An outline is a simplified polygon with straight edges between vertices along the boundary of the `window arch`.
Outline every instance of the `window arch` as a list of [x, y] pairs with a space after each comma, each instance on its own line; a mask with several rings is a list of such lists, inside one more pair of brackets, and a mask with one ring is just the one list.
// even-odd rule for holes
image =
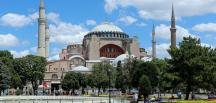
[[124, 50], [120, 47], [116, 45], [112, 44], [108, 44], [100, 48], [100, 57], [117, 58], [116, 57], [122, 54], [124, 54]]
[[58, 75], [56, 74], [52, 74], [52, 79], [58, 79]]

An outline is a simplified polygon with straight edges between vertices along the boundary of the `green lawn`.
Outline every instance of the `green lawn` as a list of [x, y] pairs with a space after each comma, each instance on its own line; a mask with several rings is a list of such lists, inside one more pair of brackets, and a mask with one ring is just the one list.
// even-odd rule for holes
[[164, 102], [167, 103], [216, 103], [216, 101], [212, 101], [204, 100], [181, 100], [183, 101], [171, 102]]

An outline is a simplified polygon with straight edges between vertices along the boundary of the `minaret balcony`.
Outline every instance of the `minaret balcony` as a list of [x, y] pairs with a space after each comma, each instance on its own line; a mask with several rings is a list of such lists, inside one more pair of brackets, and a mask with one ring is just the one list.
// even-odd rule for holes
[[45, 25], [46, 21], [44, 18], [39, 18], [38, 21], [40, 23], [44, 23]]

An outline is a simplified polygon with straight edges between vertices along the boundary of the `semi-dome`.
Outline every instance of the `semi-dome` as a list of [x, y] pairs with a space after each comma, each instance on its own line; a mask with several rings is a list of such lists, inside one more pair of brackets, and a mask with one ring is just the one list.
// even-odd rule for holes
[[121, 61], [122, 64], [123, 62], [124, 64], [125, 60], [129, 59], [129, 57], [131, 58], [135, 58], [137, 56], [133, 55], [126, 54], [122, 54], [120, 55], [114, 59], [113, 64], [114, 67], [116, 67], [118, 62]]
[[101, 24], [92, 29], [91, 33], [92, 32], [123, 32], [123, 30], [116, 26], [110, 23], [106, 22], [105, 22]]
[[141, 59], [141, 60], [147, 62], [148, 61], [152, 61], [152, 57], [144, 57], [142, 58]]
[[93, 71], [89, 68], [82, 66], [78, 66], [76, 67], [71, 71], [76, 72], [89, 72]]

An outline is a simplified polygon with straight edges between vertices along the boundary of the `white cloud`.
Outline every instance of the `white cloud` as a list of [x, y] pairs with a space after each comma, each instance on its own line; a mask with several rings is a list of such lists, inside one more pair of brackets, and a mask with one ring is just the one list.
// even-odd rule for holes
[[[168, 52], [167, 53], [168, 48], [169, 50], [170, 44], [166, 43], [161, 43], [163, 44], [156, 45], [156, 54], [157, 58], [162, 58], [160, 59], [165, 58], [170, 58], [170, 56]], [[148, 47], [147, 50], [150, 55], [152, 54], [152, 47]]]
[[87, 30], [82, 27], [79, 25], [73, 25], [75, 24], [61, 22], [61, 23], [57, 25], [53, 24], [50, 25], [50, 32], [51, 38], [50, 38], [51, 40], [50, 41], [52, 42], [66, 44], [77, 43], [81, 43], [82, 40], [87, 31]]
[[59, 53], [60, 53], [62, 49], [54, 47], [54, 49], [53, 47], [50, 51], [50, 55], [48, 59], [49, 61], [54, 60], [59, 60], [60, 58], [59, 57]]
[[105, 11], [109, 14], [115, 9], [117, 9], [117, 0], [105, 0], [105, 6], [104, 7]]
[[136, 23], [136, 26], [140, 27], [144, 27], [148, 24], [142, 22], [140, 23]]
[[129, 16], [124, 16], [122, 17], [118, 20], [126, 24], [127, 25], [129, 25], [134, 23], [138, 20], [136, 18]]
[[12, 34], [0, 34], [0, 46], [5, 47], [11, 46], [15, 46], [19, 44], [19, 41], [17, 37]]
[[86, 23], [86, 25], [89, 25], [93, 26], [97, 24], [98, 23], [94, 20], [87, 20]]
[[201, 43], [201, 46], [214, 48], [216, 47], [207, 43]]
[[23, 45], [29, 45], [31, 43], [27, 40], [24, 40], [20, 43]]
[[59, 55], [57, 54], [58, 55], [54, 55], [48, 58], [48, 61], [57, 60], [59, 60]]
[[52, 49], [50, 55], [58, 55], [61, 51], [63, 49], [55, 48], [57, 47], [53, 48]]
[[205, 32], [216, 32], [216, 23], [203, 23], [195, 25], [192, 29], [196, 31]]
[[206, 38], [216, 40], [216, 35], [212, 34], [206, 34], [205, 36]]
[[38, 14], [37, 12], [29, 15], [25, 15], [13, 13], [8, 13], [0, 17], [0, 21], [1, 25], [3, 25], [13, 27], [23, 27], [29, 25], [33, 22], [38, 18]]
[[118, 8], [136, 7], [138, 13], [142, 18], [147, 19], [151, 19], [168, 20], [170, 19], [171, 11], [171, 7], [172, 3], [174, 3], [175, 11], [177, 18], [185, 17], [190, 16], [204, 15], [210, 13], [216, 13], [216, 8], [215, 3], [216, 5], [216, 0], [105, 0], [105, 10], [107, 13], [111, 13], [114, 10]]
[[47, 19], [51, 21], [51, 22], [56, 24], [60, 23], [59, 15], [60, 17], [60, 15], [56, 13], [52, 12], [51, 12], [47, 14]]
[[12, 55], [13, 53], [14, 58], [18, 58], [23, 57], [30, 54], [30, 51], [29, 50], [19, 51], [21, 52], [13, 51], [14, 50], [10, 51], [11, 53]]
[[81, 43], [84, 36], [88, 31], [86, 28], [84, 28], [80, 25], [69, 23], [64, 22], [59, 19], [59, 14], [54, 13], [50, 14], [52, 16], [48, 16], [48, 19], [54, 23], [49, 25], [50, 31], [50, 41], [54, 43], [68, 44], [75, 43]]
[[[155, 30], [156, 28], [156, 37], [159, 38], [163, 39], [170, 40], [170, 34], [171, 36], [170, 30], [170, 26], [163, 24], [158, 25], [160, 26], [156, 26]], [[177, 28], [176, 35], [176, 39], [178, 40], [182, 40], [184, 36], [185, 37], [191, 36], [194, 37], [198, 37], [194, 35], [193, 35], [186, 29], [182, 27], [177, 25], [176, 28]]]
[[36, 53], [37, 51], [37, 47], [35, 46], [36, 47], [31, 47], [30, 50], [32, 53]]
[[[163, 59], [164, 58], [171, 58], [168, 52], [166, 51], [170, 48], [170, 44], [168, 43], [164, 43], [156, 45], [156, 52], [157, 58]], [[203, 46], [215, 48], [215, 46], [205, 43], [201, 43], [202, 47]], [[147, 50], [150, 55], [152, 54], [152, 47], [148, 47]]]

